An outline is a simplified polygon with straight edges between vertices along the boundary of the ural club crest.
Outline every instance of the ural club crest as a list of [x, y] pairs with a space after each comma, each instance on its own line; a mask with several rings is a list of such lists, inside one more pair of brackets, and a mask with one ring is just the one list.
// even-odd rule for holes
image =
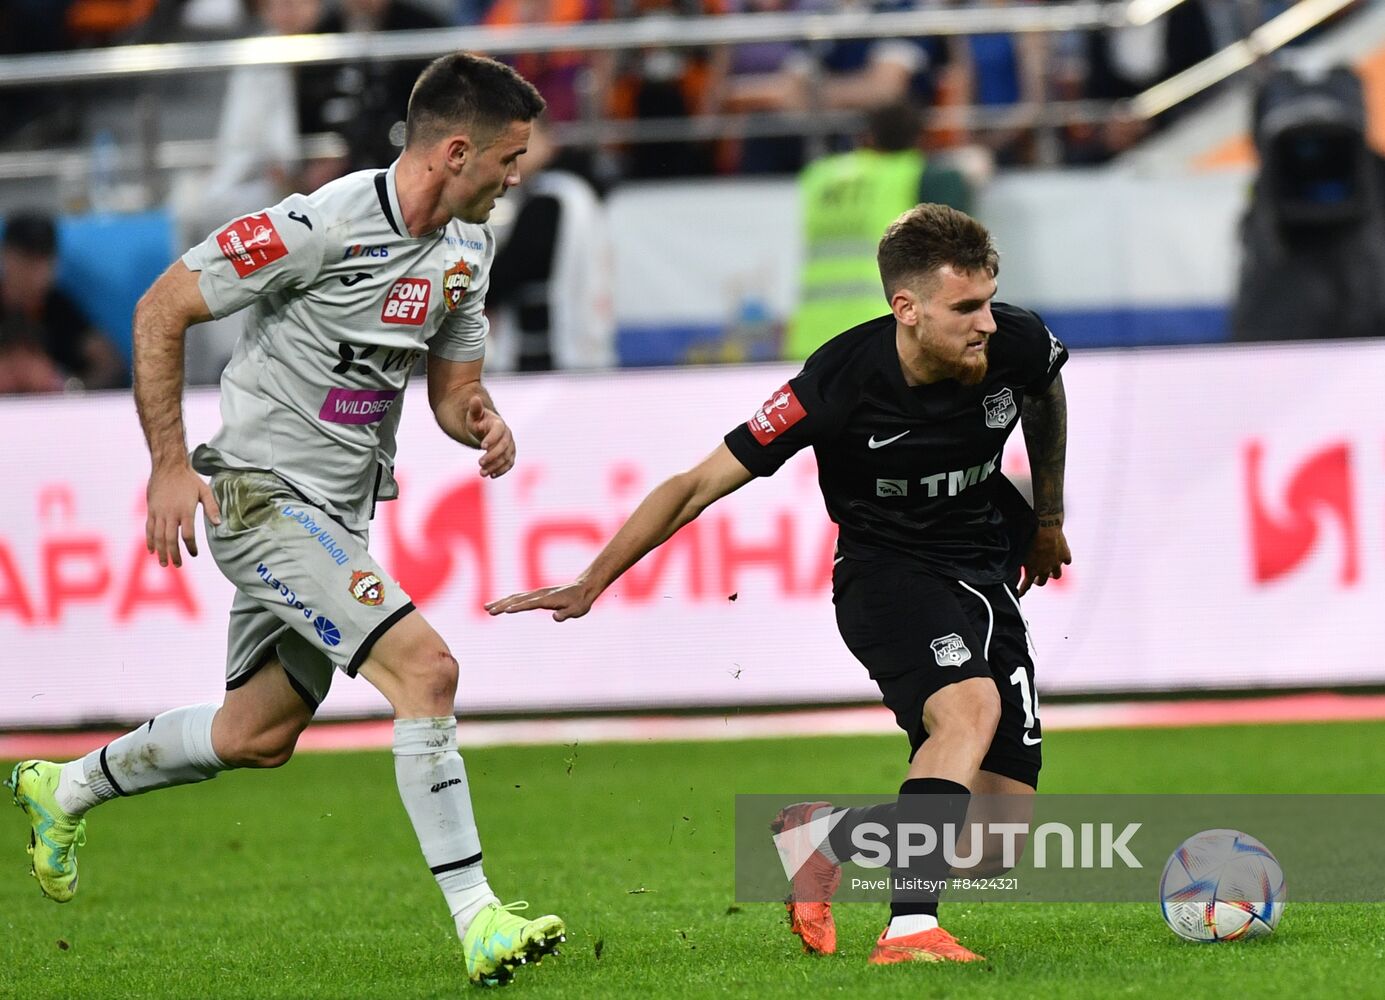
[[952, 633], [933, 640], [930, 645], [939, 666], [959, 666], [971, 659], [971, 654], [963, 639], [959, 635]]
[[443, 281], [444, 302], [449, 311], [454, 310], [459, 307], [471, 285], [473, 273], [470, 267], [464, 259], [459, 259], [455, 264], [444, 272]]
[[986, 427], [1002, 429], [1008, 426], [1018, 414], [1018, 410], [1012, 391], [1009, 387], [1004, 387], [998, 392], [984, 398], [983, 403]]
[[370, 571], [355, 571], [352, 575], [349, 589], [353, 598], [363, 605], [374, 607], [379, 605], [384, 601], [385, 591], [383, 583], [377, 574]]

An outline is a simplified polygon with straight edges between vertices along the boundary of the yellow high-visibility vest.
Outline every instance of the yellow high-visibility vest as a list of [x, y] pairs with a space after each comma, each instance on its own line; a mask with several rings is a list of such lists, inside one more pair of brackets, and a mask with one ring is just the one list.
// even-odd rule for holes
[[808, 165], [799, 177], [805, 256], [798, 307], [785, 338], [784, 357], [800, 361], [838, 333], [889, 311], [876, 264], [876, 248], [887, 226], [917, 202], [926, 159], [919, 151], [882, 152], [865, 149], [827, 157]]

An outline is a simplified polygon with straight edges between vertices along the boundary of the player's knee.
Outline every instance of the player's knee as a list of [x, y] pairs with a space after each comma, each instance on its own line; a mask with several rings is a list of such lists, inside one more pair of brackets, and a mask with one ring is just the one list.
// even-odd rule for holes
[[252, 749], [251, 762], [245, 766], [261, 769], [271, 769], [281, 767], [286, 764], [292, 757], [297, 743], [270, 743]]
[[459, 674], [458, 662], [440, 641], [419, 645], [395, 671], [399, 679], [403, 697], [410, 705], [434, 714], [443, 714], [454, 706]]
[[441, 637], [416, 614], [411, 616], [381, 639], [360, 672], [384, 694], [400, 717], [423, 717], [450, 714], [453, 710], [458, 682], [458, 663]]
[[999, 694], [993, 683], [968, 683], [959, 686], [945, 702], [935, 706], [931, 700], [925, 713], [925, 725], [930, 739], [951, 740], [989, 745], [999, 723], [1001, 706]]
[[421, 689], [420, 694], [429, 699], [445, 702], [449, 705], [454, 704], [459, 678], [459, 664], [446, 647], [442, 646], [429, 651], [421, 660], [420, 681]]

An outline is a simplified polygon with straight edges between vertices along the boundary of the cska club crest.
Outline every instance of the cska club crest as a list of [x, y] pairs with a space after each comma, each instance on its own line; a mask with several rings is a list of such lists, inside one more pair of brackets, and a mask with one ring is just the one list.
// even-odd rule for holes
[[378, 575], [370, 571], [355, 571], [352, 575], [349, 589], [354, 599], [366, 606], [378, 606], [384, 601], [385, 591], [383, 582]]
[[443, 281], [444, 301], [448, 310], [454, 310], [459, 307], [471, 285], [473, 273], [470, 267], [464, 259], [459, 259], [455, 264], [444, 272]]

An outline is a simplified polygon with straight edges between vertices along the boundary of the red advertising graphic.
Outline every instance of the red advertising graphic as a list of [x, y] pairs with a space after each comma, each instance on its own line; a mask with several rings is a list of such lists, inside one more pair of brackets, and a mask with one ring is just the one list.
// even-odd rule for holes
[[1339, 533], [1341, 552], [1339, 579], [1343, 585], [1355, 583], [1359, 575], [1359, 540], [1349, 445], [1345, 443], [1332, 444], [1304, 458], [1289, 477], [1282, 491], [1281, 514], [1272, 511], [1265, 495], [1271, 490], [1262, 484], [1261, 468], [1264, 446], [1259, 440], [1247, 444], [1245, 451], [1246, 477], [1255, 579], [1259, 582], [1270, 582], [1290, 573], [1313, 552], [1334, 522]]

